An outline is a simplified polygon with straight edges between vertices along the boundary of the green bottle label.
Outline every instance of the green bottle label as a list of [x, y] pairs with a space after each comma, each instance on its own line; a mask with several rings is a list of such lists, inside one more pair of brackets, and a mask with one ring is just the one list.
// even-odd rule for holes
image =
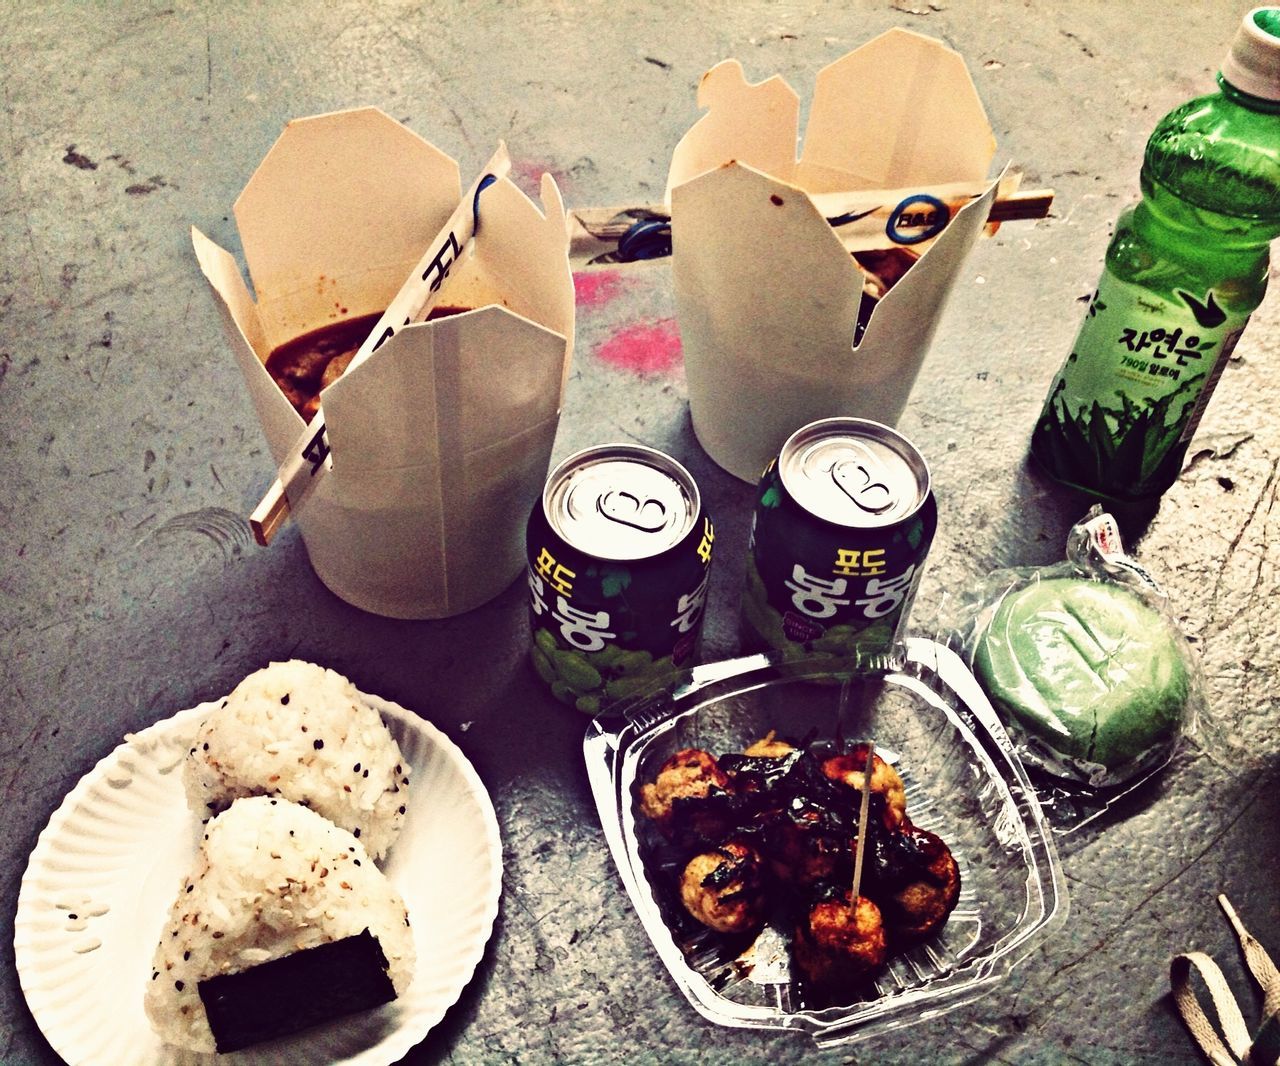
[[1036, 432], [1035, 450], [1053, 474], [1065, 481], [1112, 496], [1132, 499], [1161, 493], [1176, 478], [1182, 445], [1191, 437], [1230, 354], [1249, 317], [1223, 311], [1213, 290], [1197, 295], [1176, 290], [1173, 300], [1104, 272], [1071, 353], [1055, 381]]

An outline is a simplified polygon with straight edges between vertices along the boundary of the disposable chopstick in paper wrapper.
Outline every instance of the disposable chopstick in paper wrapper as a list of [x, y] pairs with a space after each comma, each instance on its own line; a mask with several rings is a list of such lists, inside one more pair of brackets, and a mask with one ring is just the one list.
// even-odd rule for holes
[[[312, 443], [293, 513], [312, 567], [330, 590], [357, 607], [396, 618], [439, 618], [470, 610], [504, 590], [524, 569], [523, 519], [545, 480], [573, 347], [574, 298], [564, 206], [554, 181], [544, 174], [537, 205], [505, 176], [502, 150], [464, 195], [455, 161], [374, 107], [291, 120], [235, 203], [235, 215], [253, 292], [252, 296], [233, 257], [194, 228], [191, 236], [276, 466], [287, 475]], [[365, 342], [365, 356], [322, 390], [323, 435], [309, 428], [265, 368], [271, 351], [324, 325], [368, 315], [384, 319]], [[421, 322], [437, 296], [463, 311]], [[480, 225], [473, 241], [466, 240], [474, 223], [478, 192]]]
[[[850, 253], [862, 251], [909, 247], [919, 255], [959, 210], [988, 191], [989, 181], [893, 190], [869, 190], [815, 195], [811, 198]], [[605, 207], [583, 207], [569, 210], [570, 254], [575, 269], [664, 258], [671, 254], [670, 208], [662, 204], [631, 204]], [[999, 223], [1047, 218], [1055, 195], [1048, 189], [1020, 190], [1020, 174], [1011, 170], [1001, 181], [987, 219], [992, 228]]]
[[[450, 218], [348, 364], [347, 371], [356, 369], [402, 327], [426, 320], [439, 299], [443, 283], [454, 263], [470, 250], [479, 217], [480, 192], [510, 171], [510, 161], [505, 145], [501, 144]], [[322, 407], [307, 425], [281, 467], [276, 481], [248, 520], [256, 540], [266, 547], [290, 512], [301, 508], [321, 477], [333, 467]]]

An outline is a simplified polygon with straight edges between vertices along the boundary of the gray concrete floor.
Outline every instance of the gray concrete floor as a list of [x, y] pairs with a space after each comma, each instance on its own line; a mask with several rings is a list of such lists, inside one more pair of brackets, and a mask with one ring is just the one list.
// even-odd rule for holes
[[[229, 690], [244, 674], [275, 657], [311, 657], [432, 719], [465, 749], [495, 798], [507, 851], [499, 924], [474, 981], [408, 1062], [785, 1062], [1106, 1063], [1199, 1061], [1166, 993], [1169, 955], [1196, 947], [1219, 958], [1252, 1017], [1258, 1009], [1213, 896], [1224, 890], [1271, 951], [1279, 951], [1280, 770], [1275, 691], [1280, 668], [1275, 599], [1280, 548], [1277, 299], [1259, 310], [1222, 381], [1183, 475], [1134, 549], [1169, 589], [1172, 606], [1203, 659], [1211, 706], [1201, 735], [1137, 801], [1064, 846], [1071, 921], [981, 1003], [849, 1049], [818, 1054], [803, 1037], [720, 1030], [694, 1015], [658, 966], [613, 872], [585, 784], [579, 747], [584, 723], [543, 695], [526, 664], [522, 585], [466, 616], [435, 623], [388, 622], [346, 607], [316, 580], [293, 528], [268, 551], [183, 530], [179, 517], [213, 507], [245, 514], [271, 480], [271, 464], [188, 239], [192, 223], [233, 248], [232, 201], [288, 118], [375, 103], [459, 159], [467, 179], [502, 137], [528, 174], [551, 170], [572, 207], [660, 199], [671, 147], [696, 117], [695, 83], [716, 60], [737, 55], [753, 79], [780, 72], [805, 94], [818, 67], [892, 25], [937, 35], [966, 56], [1006, 157], [1058, 194], [1050, 219], [1007, 226], [968, 262], [901, 426], [931, 461], [942, 520], [916, 615], [923, 623], [944, 594], [995, 567], [1054, 562], [1080, 505], [1023, 465], [1030, 428], [1097, 276], [1113, 217], [1135, 193], [1142, 144], [1158, 116], [1208, 87], [1244, 6], [1216, 0], [1114, 4], [1102, 0], [751, 2], [192, 3], [0, 4], [0, 716], [0, 1061], [12, 1065], [59, 1062], [28, 1013], [12, 968], [12, 925], [20, 875], [39, 832], [70, 786], [127, 732]], [[580, 307], [577, 354], [555, 452], [621, 436], [667, 449], [692, 468], [720, 525], [706, 651], [731, 655], [752, 491], [715, 468], [691, 437], [680, 366], [635, 374], [600, 355], [612, 336], [674, 316], [668, 268], [642, 269], [611, 303]]]

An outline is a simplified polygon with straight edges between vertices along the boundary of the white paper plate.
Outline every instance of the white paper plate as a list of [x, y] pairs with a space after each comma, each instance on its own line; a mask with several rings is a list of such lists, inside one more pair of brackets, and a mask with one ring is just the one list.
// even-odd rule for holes
[[295, 1066], [338, 1064], [385, 1066], [399, 1059], [441, 1019], [471, 978], [493, 929], [501, 887], [502, 850], [494, 807], [476, 772], [460, 750], [433, 726], [395, 704], [365, 694], [365, 701], [380, 713], [412, 769], [409, 813], [384, 868], [410, 911], [418, 962], [408, 994], [378, 1009], [350, 1015], [296, 1035], [227, 1055], [200, 1055], [164, 1046], [153, 1033], [143, 1010], [143, 995], [155, 947], [180, 882], [193, 863], [200, 832], [199, 820], [187, 809], [182, 783], [182, 761], [199, 722], [216, 706], [212, 703], [183, 711], [130, 737], [89, 772], [66, 797], [37, 842], [21, 884], [15, 926], [16, 965], [30, 1010], [53, 1048], [72, 1066], [171, 1066], [202, 1063]]

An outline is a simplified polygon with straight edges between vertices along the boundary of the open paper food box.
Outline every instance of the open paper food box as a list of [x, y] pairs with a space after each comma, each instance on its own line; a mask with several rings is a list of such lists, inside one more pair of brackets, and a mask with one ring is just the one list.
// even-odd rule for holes
[[[441, 293], [441, 303], [470, 310], [401, 329], [370, 358], [323, 389], [323, 406], [333, 465], [297, 518], [313, 568], [331, 590], [358, 607], [395, 618], [437, 618], [473, 609], [509, 585], [524, 566], [523, 522], [545, 479], [573, 344], [574, 308], [563, 202], [552, 178], [543, 176], [541, 211], [506, 177], [487, 187], [479, 199], [475, 253], [459, 255]], [[217, 296], [227, 332], [275, 461], [282, 463], [307, 425], [265, 367], [277, 346], [334, 322], [382, 312], [460, 202], [459, 169], [453, 160], [377, 109], [367, 108], [291, 121], [235, 203], [235, 216], [254, 292], [252, 296], [233, 257], [196, 229], [191, 236], [202, 268]]]
[[[674, 285], [694, 430], [710, 457], [734, 475], [754, 482], [790, 432], [819, 418], [846, 414], [895, 425], [906, 403], [965, 258], [984, 226], [1000, 183], [987, 178], [997, 143], [961, 56], [931, 38], [895, 28], [819, 71], [801, 154], [798, 158], [799, 95], [778, 76], [750, 85], [736, 59], [723, 62], [703, 76], [697, 103], [708, 110], [675, 147], [668, 182], [672, 219]], [[895, 205], [897, 240], [861, 229], [851, 256], [843, 221], [854, 222], [870, 191], [872, 208]], [[938, 217], [950, 195], [962, 189], [979, 194], [953, 214]], [[906, 202], [912, 189], [932, 189], [935, 199]]]

